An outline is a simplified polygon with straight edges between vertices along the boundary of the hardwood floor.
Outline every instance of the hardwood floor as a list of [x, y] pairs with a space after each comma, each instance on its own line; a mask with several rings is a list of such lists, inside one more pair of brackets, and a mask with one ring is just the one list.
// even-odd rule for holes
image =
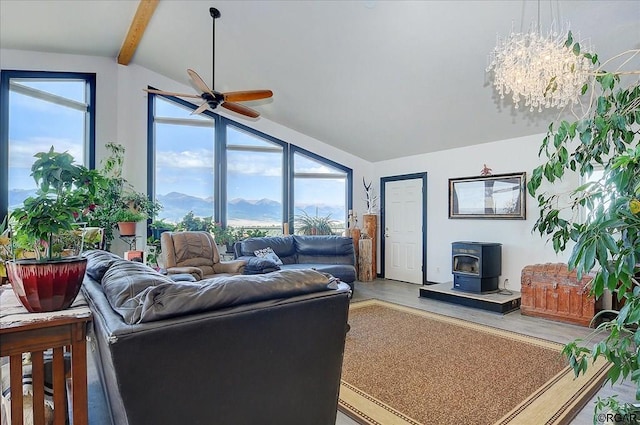
[[[578, 338], [584, 338], [590, 333], [590, 329], [583, 327], [539, 318], [523, 316], [519, 310], [504, 315], [456, 305], [419, 297], [419, 285], [381, 279], [371, 282], [357, 282], [353, 297], [354, 301], [369, 299], [379, 299], [425, 310], [499, 328], [533, 336], [564, 344]], [[594, 404], [598, 396], [607, 397], [617, 393], [620, 401], [634, 402], [635, 388], [627, 383], [613, 386], [606, 384], [572, 421], [572, 425], [593, 424], [593, 412]], [[358, 423], [339, 411], [335, 425], [354, 425]]]

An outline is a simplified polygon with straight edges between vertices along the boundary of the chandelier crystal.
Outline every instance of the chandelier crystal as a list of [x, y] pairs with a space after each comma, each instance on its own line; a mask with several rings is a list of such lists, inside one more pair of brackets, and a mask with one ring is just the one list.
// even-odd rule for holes
[[511, 94], [516, 109], [522, 99], [532, 112], [536, 108], [540, 111], [544, 108], [562, 108], [571, 104], [577, 104], [584, 85], [592, 72], [594, 65], [584, 54], [591, 53], [591, 47], [586, 47], [572, 41], [570, 31], [560, 31], [561, 35], [551, 32], [546, 36], [533, 28], [527, 33], [512, 33], [506, 38], [499, 38], [497, 45], [491, 54], [487, 72], [493, 71], [495, 86], [502, 100], [507, 95]]

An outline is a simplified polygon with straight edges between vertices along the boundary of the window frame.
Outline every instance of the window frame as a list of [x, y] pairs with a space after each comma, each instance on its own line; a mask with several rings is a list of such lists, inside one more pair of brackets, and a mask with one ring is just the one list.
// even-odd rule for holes
[[3, 69], [0, 73], [0, 223], [5, 219], [8, 213], [9, 177], [9, 111], [10, 83], [12, 79], [56, 80], [83, 80], [85, 84], [87, 107], [85, 118], [85, 156], [81, 161], [89, 168], [94, 170], [96, 162], [95, 151], [96, 116], [96, 73], [70, 72], [21, 70]]

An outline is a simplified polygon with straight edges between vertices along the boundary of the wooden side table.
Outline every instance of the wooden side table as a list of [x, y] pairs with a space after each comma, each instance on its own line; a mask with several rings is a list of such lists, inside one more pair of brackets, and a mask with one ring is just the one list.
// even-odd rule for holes
[[[86, 304], [76, 306], [85, 302], [77, 299], [70, 309], [59, 312], [45, 313], [21, 313], [3, 316], [0, 322], [0, 356], [10, 356], [11, 418], [14, 425], [23, 424], [22, 353], [31, 353], [33, 384], [33, 407], [34, 425], [44, 425], [44, 365], [43, 352], [49, 349], [53, 350], [53, 377], [54, 425], [65, 425], [67, 407], [65, 395], [65, 386], [66, 380], [64, 354], [66, 349], [71, 355], [71, 400], [73, 425], [88, 425], [88, 417], [86, 337], [88, 325], [93, 318]], [[13, 302], [18, 301], [10, 288], [1, 292], [0, 309], [6, 312], [11, 309], [15, 312], [16, 308]]]

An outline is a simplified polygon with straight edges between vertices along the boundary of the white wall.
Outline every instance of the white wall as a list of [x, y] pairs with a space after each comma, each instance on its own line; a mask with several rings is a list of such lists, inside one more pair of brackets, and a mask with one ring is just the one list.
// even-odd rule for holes
[[[484, 164], [493, 170], [493, 174], [527, 171], [527, 177], [541, 161], [536, 157], [544, 134], [506, 140], [374, 163], [374, 176], [379, 187], [380, 178], [410, 173], [427, 172], [427, 280], [437, 282], [447, 282], [452, 280], [451, 267], [451, 241], [466, 240], [501, 243], [503, 259], [500, 286], [508, 279], [507, 289], [520, 290], [520, 274], [523, 267], [529, 264], [566, 261], [568, 254], [555, 255], [551, 243], [531, 232], [538, 216], [537, 201], [527, 194], [527, 220], [448, 219], [448, 178], [478, 176]], [[575, 183], [568, 179], [563, 183], [554, 186], [554, 190], [565, 191]]]

